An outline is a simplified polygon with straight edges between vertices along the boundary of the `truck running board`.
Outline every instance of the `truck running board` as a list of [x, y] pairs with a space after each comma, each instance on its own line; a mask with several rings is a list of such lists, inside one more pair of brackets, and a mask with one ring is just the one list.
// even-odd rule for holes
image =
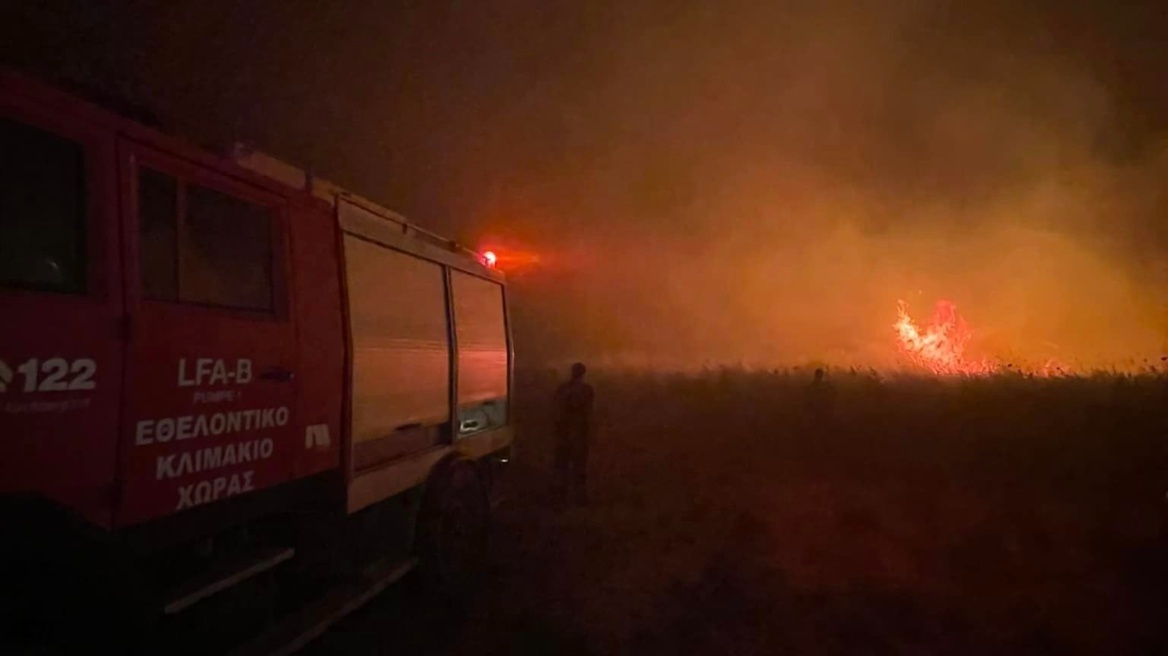
[[295, 551], [291, 548], [270, 548], [228, 561], [210, 570], [205, 574], [190, 581], [176, 589], [171, 597], [165, 603], [164, 612], [169, 615], [176, 614], [205, 599], [270, 569], [293, 557]]
[[325, 595], [322, 599], [295, 613], [266, 632], [231, 652], [231, 656], [284, 656], [294, 653], [322, 634], [332, 625], [359, 608], [410, 572], [418, 564], [416, 557], [405, 561], [382, 560], [366, 568], [358, 580], [340, 587]]

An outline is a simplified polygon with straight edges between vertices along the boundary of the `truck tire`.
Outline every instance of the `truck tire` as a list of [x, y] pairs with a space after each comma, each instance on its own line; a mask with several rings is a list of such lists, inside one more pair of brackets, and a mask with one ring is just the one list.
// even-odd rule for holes
[[68, 510], [44, 498], [27, 496], [0, 496], [0, 592], [0, 653], [57, 654], [88, 653], [138, 653], [149, 629], [153, 615], [148, 593], [131, 561], [107, 535]]
[[481, 582], [486, 556], [490, 509], [486, 490], [475, 463], [466, 459], [455, 459], [438, 466], [427, 483], [418, 515], [416, 549], [419, 560], [419, 573], [425, 592], [447, 602], [457, 603], [466, 600]]

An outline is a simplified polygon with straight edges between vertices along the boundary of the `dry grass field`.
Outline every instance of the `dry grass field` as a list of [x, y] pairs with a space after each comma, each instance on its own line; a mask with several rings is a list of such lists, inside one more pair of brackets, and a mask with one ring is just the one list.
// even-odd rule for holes
[[370, 654], [412, 650], [420, 653], [705, 654], [1147, 654], [1168, 649], [1164, 627], [1168, 564], [1160, 529], [1168, 478], [1168, 379], [1106, 375], [1048, 379], [1006, 375], [972, 379], [882, 378], [870, 373], [837, 372], [829, 377], [838, 394], [831, 426], [810, 426], [803, 414], [808, 373], [720, 370], [691, 375], [594, 375], [598, 403], [590, 475], [592, 502], [585, 508], [558, 509], [547, 502], [551, 448], [547, 400], [556, 382], [555, 372], [524, 372], [517, 379], [517, 415], [523, 435], [512, 480], [514, 500], [501, 509], [494, 531], [490, 583], [468, 610], [455, 618], [424, 606], [408, 592], [393, 592], [336, 628], [309, 651]]

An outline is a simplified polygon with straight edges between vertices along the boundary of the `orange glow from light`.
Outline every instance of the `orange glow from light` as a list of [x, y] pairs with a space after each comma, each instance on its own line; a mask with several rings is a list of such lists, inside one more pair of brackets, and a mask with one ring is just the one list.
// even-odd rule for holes
[[483, 265], [489, 268], [497, 268], [510, 274], [541, 265], [541, 258], [534, 252], [526, 251], [495, 243], [489, 243], [480, 246], [479, 257]]

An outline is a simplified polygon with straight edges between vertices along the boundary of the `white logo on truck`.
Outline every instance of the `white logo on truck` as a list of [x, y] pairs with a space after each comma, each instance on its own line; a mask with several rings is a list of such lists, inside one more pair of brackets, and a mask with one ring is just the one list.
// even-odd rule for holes
[[328, 448], [331, 442], [328, 424], [307, 425], [306, 430], [305, 449], [317, 448]]
[[252, 381], [252, 361], [248, 359], [239, 359], [232, 363], [222, 359], [210, 358], [197, 358], [192, 361], [183, 358], [178, 361], [178, 387], [195, 387], [209, 385], [246, 384]]
[[30, 359], [17, 366], [14, 372], [5, 362], [0, 361], [0, 392], [7, 392], [9, 386], [13, 384], [17, 373], [23, 380], [22, 391], [27, 393], [40, 392], [87, 391], [96, 389], [95, 375], [97, 368], [96, 362], [89, 358], [82, 358], [70, 361], [59, 357], [55, 357], [44, 361]]

